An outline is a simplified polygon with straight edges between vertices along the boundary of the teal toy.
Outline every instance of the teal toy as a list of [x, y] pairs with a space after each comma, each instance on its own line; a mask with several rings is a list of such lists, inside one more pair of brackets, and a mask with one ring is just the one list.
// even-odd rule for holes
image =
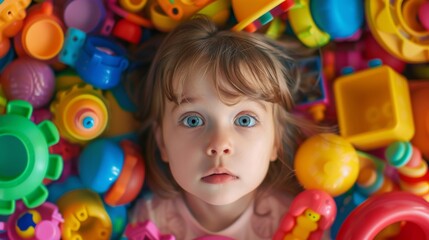
[[21, 100], [13, 100], [8, 103], [5, 114], [0, 116], [0, 215], [11, 215], [15, 210], [15, 201], [22, 200], [28, 208], [38, 207], [45, 202], [48, 196], [47, 188], [43, 184], [44, 177], [55, 181], [60, 177], [63, 167], [62, 157], [59, 155], [49, 154], [48, 148], [59, 141], [59, 134], [55, 125], [50, 121], [46, 120], [37, 125], [29, 119], [33, 110], [32, 105], [28, 102]]

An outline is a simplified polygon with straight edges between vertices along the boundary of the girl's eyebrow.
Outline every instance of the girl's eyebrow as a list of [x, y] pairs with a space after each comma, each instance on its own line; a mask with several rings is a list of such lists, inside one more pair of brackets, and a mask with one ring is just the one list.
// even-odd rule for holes
[[179, 102], [175, 104], [174, 105], [172, 109], [173, 113], [180, 105], [184, 104], [188, 104], [193, 103], [199, 100], [197, 97], [187, 97], [185, 96], [181, 98], [180, 102]]

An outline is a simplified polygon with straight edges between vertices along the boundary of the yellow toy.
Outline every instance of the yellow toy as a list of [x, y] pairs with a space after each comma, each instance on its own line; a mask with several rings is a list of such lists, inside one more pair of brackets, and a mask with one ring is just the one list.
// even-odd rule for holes
[[335, 134], [325, 133], [312, 136], [300, 145], [295, 156], [294, 166], [298, 180], [305, 189], [319, 189], [327, 192], [332, 196], [337, 196], [344, 193], [352, 187], [358, 177], [359, 169], [359, 161], [356, 151], [351, 144], [341, 137]]
[[420, 6], [427, 1], [421, 0], [411, 0], [407, 1], [401, 0], [392, 1], [388, 0], [365, 0], [365, 11], [368, 25], [374, 37], [381, 46], [394, 56], [407, 62], [414, 63], [423, 63], [429, 61], [429, 45], [427, 41], [429, 34], [429, 30], [424, 28], [418, 18], [417, 13]]
[[95, 239], [99, 240], [110, 239], [112, 232], [112, 223], [110, 218], [104, 207], [103, 202], [97, 193], [94, 192], [87, 189], [78, 189], [67, 192], [58, 199], [57, 204], [58, 208], [64, 219], [64, 221], [61, 225], [61, 237], [65, 240], [76, 240]]
[[81, 85], [76, 85], [69, 89], [57, 93], [55, 100], [51, 104], [50, 109], [53, 114], [53, 118], [52, 120], [57, 127], [60, 133], [60, 136], [73, 143], [78, 143], [83, 144], [101, 135], [104, 131], [106, 129], [109, 118], [108, 104], [106, 100], [103, 96], [101, 90], [95, 90], [92, 86], [85, 84]]
[[323, 46], [329, 42], [330, 38], [329, 34], [325, 32], [318, 28], [312, 17], [310, 7], [310, 0], [295, 0], [295, 6], [289, 11], [289, 20], [292, 28], [294, 32], [300, 41], [308, 47], [312, 48], [315, 47], [319, 47]]
[[179, 22], [183, 20], [189, 19], [190, 17], [210, 3], [214, 1], [212, 0], [157, 0], [157, 1], [159, 5], [168, 16], [175, 21]]
[[132, 12], [137, 12], [143, 9], [147, 2], [147, 0], [119, 0], [119, 2], [120, 6], [124, 8], [126, 10]]
[[291, 203], [289, 210], [283, 217], [276, 232], [275, 233], [272, 239], [275, 240], [290, 240], [321, 239], [324, 231], [331, 226], [335, 219], [337, 211], [336, 205], [334, 199], [324, 191], [312, 189], [314, 190], [306, 190], [297, 195]]
[[317, 229], [318, 225], [317, 223], [320, 218], [320, 215], [312, 210], [311, 209], [307, 209], [304, 213], [296, 218], [296, 224], [292, 230], [291, 233], [287, 234], [284, 238], [284, 240], [285, 240], [308, 239], [309, 235], [314, 231]]
[[273, 20], [275, 16], [281, 15], [291, 9], [294, 4], [294, 0], [262, 0], [249, 2], [245, 0], [232, 0], [232, 5], [235, 16], [238, 22], [231, 30], [238, 31], [244, 30], [248, 32], [255, 32], [259, 28], [264, 25], [265, 25]]
[[[212, 19], [216, 24], [216, 25], [220, 26], [224, 25], [227, 21], [230, 15], [230, 5], [231, 5], [229, 0], [217, 0], [209, 3], [195, 13], [205, 15]], [[180, 22], [170, 17], [163, 9], [157, 1], [153, 1], [150, 5], [150, 16], [154, 26], [158, 30], [164, 32], [168, 32], [175, 28], [182, 21], [188, 18], [182, 18]]]
[[334, 83], [334, 91], [340, 131], [341, 136], [358, 148], [362, 150], [369, 150], [386, 146], [395, 141], [409, 141], [414, 134], [414, 125], [408, 86], [406, 79], [391, 68], [387, 66], [381, 66], [337, 78]]

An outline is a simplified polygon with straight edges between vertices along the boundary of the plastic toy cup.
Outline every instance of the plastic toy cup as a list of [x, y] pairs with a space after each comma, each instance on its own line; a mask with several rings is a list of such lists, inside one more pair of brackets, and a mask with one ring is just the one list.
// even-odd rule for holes
[[64, 22], [67, 26], [79, 29], [87, 33], [91, 32], [97, 28], [102, 22], [106, 15], [106, 11], [104, 6], [101, 0], [68, 0], [64, 6], [63, 15]]
[[407, 80], [388, 66], [381, 66], [337, 78], [334, 83], [334, 90], [340, 130], [341, 135], [359, 149], [366, 150], [370, 150], [386, 146], [395, 141], [409, 141], [415, 133]]
[[64, 34], [61, 21], [53, 14], [53, 4], [48, 2], [44, 2], [34, 6], [29, 10], [27, 18], [25, 20], [23, 30], [22, 28], [21, 43], [23, 48], [28, 55], [41, 60], [47, 60], [56, 56], [60, 51], [64, 42]]
[[127, 58], [125, 49], [113, 41], [107, 38], [93, 36], [87, 37], [87, 39], [83, 47], [75, 64], [75, 68], [77, 72], [85, 82], [90, 84], [97, 88], [105, 90], [112, 88], [119, 84], [123, 71], [129, 66], [129, 62]]

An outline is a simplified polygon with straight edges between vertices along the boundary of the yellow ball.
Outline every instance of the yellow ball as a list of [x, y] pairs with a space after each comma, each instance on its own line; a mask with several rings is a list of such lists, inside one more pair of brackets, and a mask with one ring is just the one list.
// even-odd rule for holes
[[299, 146], [298, 150], [295, 156], [294, 165], [297, 177], [302, 186], [306, 189], [316, 189], [325, 191], [334, 197], [340, 195], [350, 189], [357, 179], [359, 171], [359, 162], [357, 152], [350, 143], [340, 136], [328, 133], [324, 133], [313, 136], [309, 138]]

